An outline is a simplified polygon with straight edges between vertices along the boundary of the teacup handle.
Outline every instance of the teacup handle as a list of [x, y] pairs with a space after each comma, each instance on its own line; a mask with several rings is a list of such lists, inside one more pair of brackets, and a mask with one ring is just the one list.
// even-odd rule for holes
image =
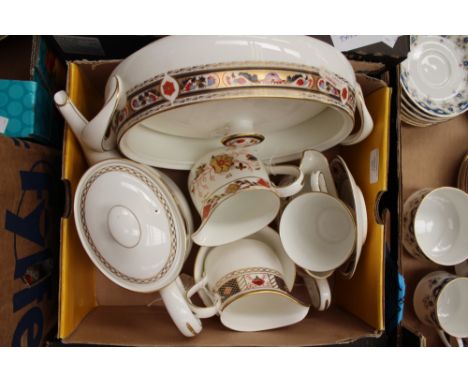
[[302, 171], [299, 167], [290, 165], [280, 165], [276, 166], [268, 166], [267, 169], [268, 173], [272, 175], [287, 175], [295, 177], [294, 181], [288, 185], [280, 186], [273, 185], [273, 187], [277, 193], [281, 197], [288, 197], [298, 193], [302, 190], [304, 183], [304, 175]]
[[320, 171], [316, 171], [311, 174], [310, 179], [310, 184], [311, 190], [315, 192], [319, 192], [328, 193], [328, 191], [324, 176], [322, 172]]
[[[443, 330], [439, 329], [437, 330], [439, 335], [439, 336], [444, 344], [444, 345], [448, 347], [452, 347], [452, 345], [447, 337], [447, 335]], [[451, 337], [454, 338], [456, 342], [458, 347], [464, 347], [463, 341], [461, 338], [455, 337]]]
[[331, 305], [332, 297], [330, 285], [327, 279], [317, 279], [312, 277], [303, 271], [299, 272], [303, 279], [305, 283], [308, 293], [310, 297], [312, 306], [319, 311], [324, 311], [328, 309]]
[[220, 304], [218, 299], [214, 298], [215, 302], [213, 305], [205, 307], [200, 307], [196, 305], [191, 301], [191, 297], [197, 293], [203, 288], [206, 292], [211, 295], [211, 293], [206, 289], [207, 282], [207, 278], [205, 275], [201, 280], [190, 288], [187, 292], [186, 296], [191, 309], [195, 313], [198, 318], [208, 318], [213, 316], [219, 313], [219, 306]]
[[202, 328], [201, 321], [192, 311], [190, 302], [186, 299], [185, 292], [182, 282], [178, 276], [174, 281], [159, 291], [166, 308], [174, 323], [182, 334], [188, 337], [192, 337], [201, 332]]
[[357, 84], [356, 91], [357, 110], [359, 114], [361, 120], [361, 124], [359, 130], [355, 133], [350, 135], [340, 143], [343, 145], [352, 145], [360, 142], [369, 136], [373, 129], [373, 121], [371, 116], [366, 106], [362, 90], [359, 84]]

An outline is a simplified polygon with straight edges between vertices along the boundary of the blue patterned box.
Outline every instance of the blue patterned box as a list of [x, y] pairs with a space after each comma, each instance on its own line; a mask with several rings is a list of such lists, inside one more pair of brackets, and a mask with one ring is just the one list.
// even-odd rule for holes
[[38, 82], [34, 81], [0, 80], [0, 132], [8, 136], [16, 138], [27, 138], [47, 144], [56, 146], [60, 145], [59, 122], [57, 119], [53, 101], [49, 93]]

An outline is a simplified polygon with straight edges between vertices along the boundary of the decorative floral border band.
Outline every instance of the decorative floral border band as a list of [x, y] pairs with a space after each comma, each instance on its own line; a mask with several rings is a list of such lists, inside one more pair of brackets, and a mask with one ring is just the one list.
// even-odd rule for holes
[[216, 283], [214, 289], [221, 299], [221, 304], [225, 304], [229, 300], [239, 295], [253, 291], [261, 291], [259, 290], [272, 291], [274, 290], [289, 293], [286, 285], [280, 273], [274, 269], [258, 267], [252, 267], [239, 270], [229, 273]]
[[247, 62], [243, 63], [215, 64], [182, 69], [159, 75], [128, 91], [125, 106], [114, 114], [111, 125], [112, 129], [117, 132], [119, 139], [129, 128], [147, 118], [161, 112], [185, 105], [213, 100], [255, 97], [283, 97], [287, 98], [313, 100], [333, 105], [344, 110], [353, 118], [356, 104], [355, 91], [352, 85], [342, 77], [322, 69], [306, 66], [275, 62]]

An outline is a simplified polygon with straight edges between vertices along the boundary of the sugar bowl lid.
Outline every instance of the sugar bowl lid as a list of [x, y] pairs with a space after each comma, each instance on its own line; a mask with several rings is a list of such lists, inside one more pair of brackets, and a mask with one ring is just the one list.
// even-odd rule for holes
[[124, 288], [139, 292], [151, 292], [160, 289], [173, 281], [180, 271], [185, 259], [186, 234], [183, 217], [168, 187], [154, 170], [124, 159], [103, 161], [91, 167], [82, 177], [77, 188], [74, 201], [74, 211], [77, 230], [84, 249], [98, 269], [111, 280]]

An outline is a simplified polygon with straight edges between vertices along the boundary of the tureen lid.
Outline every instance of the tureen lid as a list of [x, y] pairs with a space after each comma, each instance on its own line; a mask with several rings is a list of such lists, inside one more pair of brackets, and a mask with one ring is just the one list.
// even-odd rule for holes
[[127, 160], [119, 159], [101, 162], [89, 169], [82, 177], [76, 191], [74, 205], [75, 221], [82, 244], [94, 264], [110, 279], [122, 287], [139, 292], [149, 292], [157, 290], [167, 285], [177, 276], [185, 259], [186, 235], [183, 218], [171, 193], [161, 178], [156, 176], [142, 166]]

